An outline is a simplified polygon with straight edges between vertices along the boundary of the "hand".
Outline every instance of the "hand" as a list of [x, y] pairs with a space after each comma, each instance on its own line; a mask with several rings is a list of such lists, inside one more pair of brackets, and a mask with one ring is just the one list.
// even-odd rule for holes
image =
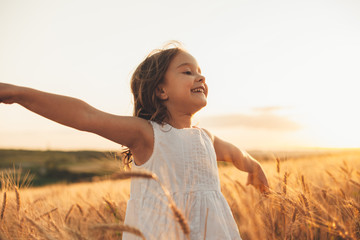
[[0, 103], [10, 104], [15, 103], [14, 90], [18, 87], [10, 84], [0, 83]]
[[260, 165], [256, 165], [258, 166], [254, 168], [254, 171], [248, 174], [248, 177], [246, 185], [252, 185], [262, 193], [264, 194], [268, 194], [269, 192], [269, 185], [265, 174], [263, 170]]

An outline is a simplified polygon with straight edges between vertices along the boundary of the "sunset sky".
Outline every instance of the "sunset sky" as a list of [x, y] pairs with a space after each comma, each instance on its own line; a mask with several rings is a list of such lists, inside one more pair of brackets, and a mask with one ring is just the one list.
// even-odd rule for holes
[[[48, 0], [0, 0], [0, 82], [6, 82], [79, 98], [100, 109], [114, 114], [132, 115], [132, 101], [129, 84], [131, 73], [149, 52], [170, 40], [179, 40], [198, 61], [209, 87], [208, 105], [195, 116], [194, 123], [206, 128], [221, 138], [225, 139], [244, 149], [284, 149], [310, 147], [360, 147], [360, 0], [306, 0], [302, 1], [236, 0], [214, 1], [210, 0], [156, 1], [137, 0], [133, 1]], [[2, 105], [0, 107], [0, 148], [57, 149], [118, 149], [118, 145], [94, 135], [73, 130], [42, 118], [17, 105]]]

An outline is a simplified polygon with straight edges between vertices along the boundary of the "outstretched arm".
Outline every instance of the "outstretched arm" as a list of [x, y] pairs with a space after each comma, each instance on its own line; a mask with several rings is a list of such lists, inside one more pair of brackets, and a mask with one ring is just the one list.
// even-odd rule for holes
[[232, 162], [236, 168], [242, 171], [248, 172], [247, 185], [251, 184], [252, 185], [263, 193], [268, 192], [269, 185], [265, 174], [259, 162], [257, 161], [250, 155], [246, 152], [241, 150], [237, 147], [232, 144], [221, 139], [215, 136], [210, 134], [209, 132], [205, 130], [212, 139], [214, 144], [217, 160], [220, 161]]
[[149, 133], [151, 134], [151, 128], [145, 120], [139, 118], [113, 115], [101, 111], [78, 99], [70, 97], [48, 93], [29, 88], [22, 87], [4, 83], [0, 83], [0, 103], [6, 103], [8, 104], [17, 103], [30, 110], [42, 116], [59, 123], [79, 130], [95, 133], [108, 139], [131, 148], [137, 147], [136, 144], [143, 145]]

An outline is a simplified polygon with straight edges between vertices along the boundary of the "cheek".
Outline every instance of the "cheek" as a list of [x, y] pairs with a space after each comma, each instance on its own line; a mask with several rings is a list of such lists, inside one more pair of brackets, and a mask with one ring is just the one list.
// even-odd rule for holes
[[184, 78], [180, 78], [182, 79], [178, 79], [178, 82], [177, 80], [175, 88], [180, 91], [190, 91], [193, 87], [193, 81], [188, 80], [190, 79]]

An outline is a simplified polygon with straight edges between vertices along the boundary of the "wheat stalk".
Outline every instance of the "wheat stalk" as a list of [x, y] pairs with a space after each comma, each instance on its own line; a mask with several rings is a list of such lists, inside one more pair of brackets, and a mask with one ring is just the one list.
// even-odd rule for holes
[[111, 212], [115, 218], [118, 218], [118, 213], [116, 209], [116, 205], [115, 207], [114, 204], [110, 202], [111, 201], [106, 199], [106, 198], [103, 198], [106, 203], [108, 206]]
[[[296, 219], [297, 214], [298, 212], [298, 210], [295, 206], [294, 209], [293, 213], [291, 217], [291, 223], [288, 228], [286, 236], [289, 236], [287, 235], [291, 234], [292, 227]], [[291, 240], [291, 235], [290, 238]]]
[[36, 218], [34, 219], [37, 220], [48, 215], [50, 216], [50, 214], [58, 210], [58, 208], [55, 208], [43, 214]]
[[68, 211], [65, 217], [64, 222], [67, 223], [68, 223], [68, 220], [71, 213], [74, 207], [74, 205], [72, 205]]
[[205, 223], [204, 236], [204, 240], [206, 240], [207, 225], [208, 215], [209, 208], [207, 208], [206, 212]]
[[305, 194], [306, 191], [306, 186], [305, 179], [304, 175], [301, 175], [301, 183], [302, 189]]
[[351, 179], [349, 181], [357, 187], [360, 188], [360, 183], [357, 182]]
[[113, 175], [113, 178], [118, 179], [126, 179], [134, 177], [141, 178], [152, 179], [156, 181], [160, 186], [161, 188], [168, 200], [170, 209], [171, 209], [176, 220], [179, 224], [181, 228], [187, 239], [189, 239], [190, 229], [186, 219], [182, 213], [180, 209], [178, 209], [169, 192], [166, 188], [160, 181], [156, 175], [156, 174], [146, 171], [130, 171], [128, 172], [124, 172], [118, 173], [115, 175]]
[[15, 191], [16, 198], [17, 208], [17, 212], [21, 211], [20, 210], [21, 203], [20, 194], [18, 189], [15, 185], [14, 191]]
[[305, 206], [307, 215], [310, 215], [310, 211], [309, 204], [308, 200], [304, 194], [300, 193], [299, 196], [300, 199], [304, 206]]
[[235, 180], [236, 185], [237, 185], [246, 193], [247, 193], [247, 189], [237, 180]]
[[82, 240], [87, 240], [87, 238], [85, 237], [79, 232], [73, 229], [66, 227], [65, 226], [65, 230], [76, 237], [77, 239]]
[[334, 177], [332, 173], [327, 170], [324, 171], [331, 177], [334, 182], [338, 184], [339, 183], [335, 177]]
[[346, 196], [346, 195], [343, 189], [341, 187], [339, 190], [342, 196], [342, 198], [344, 198], [345, 200]]
[[57, 226], [51, 218], [50, 221], [50, 225], [54, 227], [55, 230], [61, 235], [62, 235], [59, 228]]
[[187, 238], [189, 238], [190, 230], [189, 226], [186, 219], [185, 218], [180, 209], [178, 209], [174, 202], [171, 202], [170, 205], [170, 207], [175, 217], [175, 218], [180, 225], [183, 232]]
[[158, 179], [156, 175], [150, 172], [146, 171], [131, 171], [127, 172], [122, 172], [113, 174], [111, 178], [114, 179], [122, 179], [137, 178], [141, 178], [152, 179], [157, 180]]
[[297, 208], [294, 208], [294, 210], [293, 214], [291, 218], [292, 219], [291, 222], [294, 223], [296, 219], [297, 213], [298, 212]]
[[81, 207], [78, 203], [76, 203], [76, 207], [77, 207], [82, 217], [84, 214], [83, 209]]
[[32, 220], [26, 216], [25, 215], [25, 219], [39, 231], [39, 233], [41, 233], [46, 239], [51, 240], [56, 240], [53, 237], [47, 234], [46, 230], [45, 230], [40, 226], [37, 224]]
[[352, 200], [348, 200], [347, 203], [355, 209], [356, 209], [356, 210], [360, 215], [360, 205], [359, 205], [355, 202]]
[[287, 191], [287, 179], [289, 175], [286, 171], [284, 174], [283, 181], [283, 194], [286, 195]]
[[3, 219], [6, 207], [7, 199], [7, 195], [6, 190], [3, 195], [3, 202], [0, 216], [2, 221], [2, 219]]
[[117, 224], [98, 224], [100, 225], [95, 225], [91, 227], [91, 229], [98, 230], [109, 230], [116, 231], [127, 232], [135, 235], [142, 238], [144, 240], [145, 240], [145, 238], [141, 231], [138, 229], [127, 225]]
[[95, 211], [100, 218], [101, 218], [104, 223], [108, 223], [107, 222], [104, 216], [91, 204], [89, 204], [91, 208], [91, 209], [95, 210]]
[[327, 197], [327, 190], [323, 189], [321, 190], [322, 194], [322, 196], [326, 201]]
[[47, 199], [44, 197], [40, 197], [38, 198], [31, 203], [34, 204], [41, 201], [45, 201]]

